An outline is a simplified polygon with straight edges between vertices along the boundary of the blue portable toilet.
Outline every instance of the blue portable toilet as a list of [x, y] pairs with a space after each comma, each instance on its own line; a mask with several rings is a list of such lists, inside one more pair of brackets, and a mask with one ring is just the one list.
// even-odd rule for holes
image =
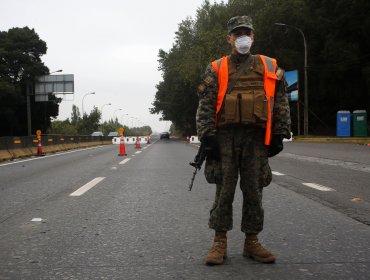
[[342, 136], [347, 137], [351, 136], [351, 116], [350, 111], [338, 111], [337, 114], [337, 136]]

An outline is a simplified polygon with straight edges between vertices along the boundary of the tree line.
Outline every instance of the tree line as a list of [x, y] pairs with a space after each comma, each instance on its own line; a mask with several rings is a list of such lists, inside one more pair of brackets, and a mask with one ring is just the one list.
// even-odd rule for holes
[[108, 120], [100, 124], [101, 116], [101, 111], [95, 106], [89, 114], [85, 113], [81, 116], [79, 109], [76, 105], [72, 105], [72, 110], [71, 117], [64, 120], [56, 120], [52, 122], [50, 127], [47, 131], [48, 134], [80, 135], [89, 135], [93, 132], [98, 131], [102, 132], [105, 135], [107, 135], [111, 132], [118, 132], [121, 127], [125, 128], [124, 136], [152, 135], [152, 130], [150, 126], [134, 127], [130, 127], [123, 125], [119, 122], [117, 118]]
[[[226, 39], [227, 31], [226, 22], [235, 15], [251, 15], [255, 30], [255, 41], [251, 51], [255, 54], [263, 54], [277, 59], [279, 66], [287, 70], [299, 70], [299, 99], [301, 127], [303, 127], [304, 51], [303, 38], [296, 28], [301, 29], [307, 41], [308, 63], [309, 134], [335, 134], [336, 114], [339, 110], [352, 110], [363, 109], [369, 112], [370, 106], [370, 38], [368, 34], [370, 23], [368, 16], [370, 2], [365, 0], [348, 1], [344, 0], [324, 0], [320, 1], [304, 0], [283, 1], [279, 0], [234, 0], [227, 3], [211, 3], [206, 1], [198, 8], [195, 18], [186, 18], [179, 24], [172, 48], [168, 51], [160, 49], [158, 55], [159, 69], [162, 73], [162, 80], [157, 84], [155, 98], [150, 111], [154, 114], [161, 114], [163, 119], [172, 121], [176, 130], [185, 135], [195, 134], [195, 117], [198, 100], [197, 95], [197, 88], [206, 67], [210, 62], [230, 52]], [[298, 125], [297, 102], [291, 102], [292, 130], [296, 135]], [[283, 23], [290, 26], [279, 26], [274, 23]]]

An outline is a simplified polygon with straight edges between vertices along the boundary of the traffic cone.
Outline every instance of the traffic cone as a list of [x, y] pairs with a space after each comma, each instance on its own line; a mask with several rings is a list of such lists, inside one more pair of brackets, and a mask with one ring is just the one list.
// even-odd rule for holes
[[37, 157], [38, 156], [44, 156], [42, 149], [42, 145], [41, 138], [40, 136], [38, 139]]
[[136, 143], [135, 148], [137, 149], [141, 149], [140, 140], [139, 142], [139, 138], [137, 135], [136, 139]]
[[120, 138], [120, 148], [118, 156], [127, 156], [127, 155], [124, 142], [124, 138], [122, 135]]
[[186, 144], [189, 144], [190, 143], [190, 139], [188, 135], [186, 138]]

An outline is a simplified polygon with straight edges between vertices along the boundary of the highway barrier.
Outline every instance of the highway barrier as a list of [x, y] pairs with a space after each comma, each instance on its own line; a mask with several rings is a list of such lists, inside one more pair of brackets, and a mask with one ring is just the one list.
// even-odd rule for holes
[[[112, 144], [112, 137], [104, 136], [76, 136], [54, 135], [41, 135], [42, 148], [42, 152], [46, 154], [62, 151], [99, 145]], [[8, 160], [16, 158], [32, 156], [37, 154], [39, 147], [39, 142], [36, 135], [32, 136], [12, 137], [0, 137], [0, 160]]]
[[[125, 145], [126, 144], [134, 144], [136, 145], [137, 140], [137, 136], [124, 136]], [[140, 144], [143, 144], [148, 143], [148, 139], [151, 137], [145, 136], [139, 136], [138, 135]], [[120, 137], [113, 137], [112, 142], [112, 144], [120, 144]]]

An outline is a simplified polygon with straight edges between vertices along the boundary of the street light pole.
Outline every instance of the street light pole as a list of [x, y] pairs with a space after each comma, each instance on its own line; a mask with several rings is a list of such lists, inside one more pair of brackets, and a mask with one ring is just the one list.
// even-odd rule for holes
[[27, 111], [27, 132], [28, 136], [30, 136], [32, 135], [32, 131], [31, 127], [32, 125], [31, 116], [31, 112], [30, 95], [30, 85], [28, 82], [26, 85], [26, 93]]
[[115, 118], [115, 114], [118, 110], [119, 111], [123, 110], [120, 108], [118, 109], [116, 109], [113, 114], [113, 122]]
[[90, 92], [92, 93], [88, 93], [83, 96], [82, 103], [82, 119], [84, 115], [84, 99], [86, 96], [91, 94], [95, 94], [95, 92]]
[[122, 125], [124, 126], [124, 117], [125, 115], [128, 116], [128, 114], [123, 114], [121, 118]]
[[301, 34], [303, 38], [304, 48], [304, 135], [307, 136], [308, 134], [309, 121], [308, 118], [309, 118], [308, 113], [309, 109], [308, 102], [308, 88], [307, 61], [307, 45], [305, 36], [302, 30], [294, 26], [289, 25], [282, 23], [275, 23], [275, 25], [280, 26], [284, 26], [292, 28], [296, 30]]
[[110, 103], [105, 103], [107, 104], [103, 104], [101, 108], [101, 116], [103, 122], [103, 110], [104, 106], [108, 105], [109, 106], [113, 104]]

